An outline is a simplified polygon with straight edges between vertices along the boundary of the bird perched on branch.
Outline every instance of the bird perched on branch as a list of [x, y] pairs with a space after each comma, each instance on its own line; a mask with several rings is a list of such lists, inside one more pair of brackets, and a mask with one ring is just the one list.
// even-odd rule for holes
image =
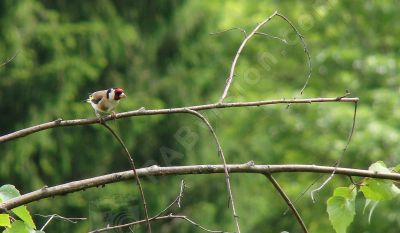
[[108, 115], [112, 114], [115, 118], [115, 112], [113, 112], [113, 111], [118, 104], [121, 99], [126, 97], [126, 96], [123, 89], [119, 88], [110, 88], [106, 90], [97, 91], [89, 95], [89, 97], [87, 100], [83, 101], [91, 104], [91, 105], [94, 109], [97, 117], [102, 118], [100, 117]]

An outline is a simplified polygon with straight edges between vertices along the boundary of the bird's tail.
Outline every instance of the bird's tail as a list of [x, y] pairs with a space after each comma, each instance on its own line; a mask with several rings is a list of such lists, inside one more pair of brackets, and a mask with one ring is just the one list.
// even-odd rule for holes
[[89, 99], [82, 100], [82, 102], [86, 103], [90, 103], [92, 99], [92, 94], [90, 94], [88, 98]]

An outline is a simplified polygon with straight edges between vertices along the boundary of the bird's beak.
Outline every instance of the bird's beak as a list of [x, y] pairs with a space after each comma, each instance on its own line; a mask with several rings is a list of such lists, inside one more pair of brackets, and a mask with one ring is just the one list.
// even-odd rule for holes
[[120, 96], [120, 98], [124, 98], [127, 97], [125, 93], [122, 93]]

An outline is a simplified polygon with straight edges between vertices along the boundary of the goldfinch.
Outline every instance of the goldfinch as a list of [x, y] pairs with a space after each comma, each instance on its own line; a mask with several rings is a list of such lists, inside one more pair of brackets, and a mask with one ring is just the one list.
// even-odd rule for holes
[[90, 103], [94, 110], [95, 110], [96, 116], [100, 117], [112, 114], [115, 115], [113, 111], [118, 104], [121, 99], [126, 97], [126, 96], [123, 89], [119, 88], [110, 88], [106, 90], [97, 91], [89, 95], [89, 98], [83, 102], [85, 102]]

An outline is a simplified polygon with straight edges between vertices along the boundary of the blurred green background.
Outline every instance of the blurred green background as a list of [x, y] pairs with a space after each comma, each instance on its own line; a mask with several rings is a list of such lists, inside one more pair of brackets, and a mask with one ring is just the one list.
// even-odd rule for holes
[[[277, 10], [289, 18], [304, 36], [311, 55], [313, 72], [311, 80], [302, 97], [336, 97], [344, 94], [347, 89], [360, 100], [355, 134], [342, 166], [366, 169], [373, 161], [382, 160], [389, 166], [399, 164], [400, 113], [399, 102], [400, 26], [400, 1], [200, 1], [133, 1], [1, 0], [0, 5], [0, 59], [4, 61], [19, 52], [12, 62], [0, 68], [0, 135], [58, 118], [69, 119], [94, 117], [93, 108], [81, 102], [89, 92], [110, 87], [123, 87], [129, 97], [119, 104], [118, 111], [186, 106], [216, 102], [222, 92], [232, 59], [243, 38], [241, 31], [231, 31], [216, 35], [209, 34], [238, 26], [250, 32], [254, 26]], [[331, 165], [340, 155], [345, 145], [352, 121], [353, 107], [352, 103], [327, 103], [323, 104], [284, 105], [216, 110], [204, 112], [216, 129], [229, 163], [244, 163], [252, 159], [256, 164], [312, 164]], [[22, 193], [71, 181], [130, 169], [122, 149], [109, 132], [99, 125], [91, 125], [47, 130], [0, 145], [0, 184], [14, 184]], [[288, 40], [287, 45], [279, 40], [261, 36], [254, 36], [241, 56], [227, 101], [249, 101], [298, 97], [308, 72], [306, 56], [301, 45], [288, 24], [275, 17], [261, 31]], [[220, 163], [211, 135], [199, 120], [189, 115], [139, 116], [109, 123], [119, 133], [133, 154], [138, 167]], [[46, 232], [83, 232], [104, 226], [118, 224], [143, 217], [136, 187], [131, 181], [39, 201], [28, 205], [31, 212], [37, 214], [58, 214], [68, 217], [86, 217], [90, 219], [75, 224], [54, 220], [45, 228]], [[175, 213], [182, 213], [210, 229], [234, 231], [230, 210], [227, 206], [226, 188], [223, 174], [178, 177], [144, 178], [143, 183], [151, 216], [164, 208], [178, 195], [181, 178], [188, 184], [181, 209], [174, 209]], [[286, 206], [266, 179], [259, 175], [231, 175], [242, 232], [301, 232], [298, 224], [290, 213], [283, 215]], [[371, 223], [363, 212], [364, 201], [360, 193], [356, 203], [357, 214], [348, 232], [398, 232], [400, 228], [399, 199], [383, 203], [376, 208]], [[350, 185], [347, 177], [336, 177], [319, 194], [317, 203], [312, 204], [308, 192], [296, 205], [312, 233], [333, 232], [326, 211], [326, 201], [335, 187]], [[319, 175], [289, 173], [275, 176], [292, 199], [296, 197]], [[202, 232], [198, 228], [179, 220], [153, 223], [154, 232]], [[35, 215], [36, 224], [41, 227], [46, 220]], [[138, 227], [136, 232], [145, 232], [145, 227]]]

